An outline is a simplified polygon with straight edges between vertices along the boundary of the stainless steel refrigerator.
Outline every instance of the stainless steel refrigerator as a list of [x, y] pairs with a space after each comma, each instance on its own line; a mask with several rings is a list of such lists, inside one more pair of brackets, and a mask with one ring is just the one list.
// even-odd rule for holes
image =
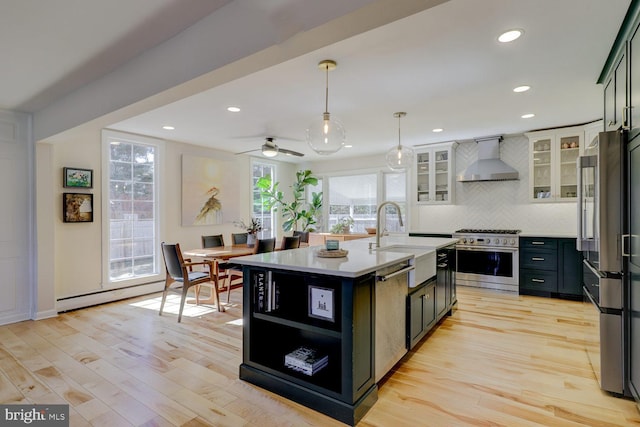
[[629, 374], [629, 391], [640, 404], [640, 135], [628, 144], [627, 153], [628, 213], [627, 217], [628, 221], [628, 235], [625, 240], [625, 257], [628, 261], [628, 267], [626, 279], [628, 294], [627, 298], [628, 326]]
[[577, 159], [578, 224], [577, 249], [583, 252], [584, 281], [583, 290], [587, 314], [592, 321], [593, 329], [591, 335], [585, 338], [588, 355], [602, 389], [617, 394], [628, 394], [628, 364], [626, 338], [625, 286], [626, 264], [623, 254], [623, 235], [626, 228], [626, 150], [627, 132], [621, 130], [600, 133], [593, 141], [588, 142], [583, 155]]

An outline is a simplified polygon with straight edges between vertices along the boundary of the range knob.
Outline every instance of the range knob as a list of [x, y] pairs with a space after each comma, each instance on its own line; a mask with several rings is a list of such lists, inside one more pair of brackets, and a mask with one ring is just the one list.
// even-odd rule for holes
[[515, 243], [516, 243], [514, 239], [511, 239], [510, 243], [511, 245], [515, 245]]
[[487, 244], [490, 244], [491, 243], [491, 239], [489, 238], [486, 239]]
[[505, 244], [507, 244], [507, 239], [503, 239], [503, 244], [507, 245]]
[[467, 243], [467, 239], [465, 238], [463, 238], [462, 241], [465, 245]]
[[469, 241], [469, 243], [474, 243], [474, 238], [470, 238]]

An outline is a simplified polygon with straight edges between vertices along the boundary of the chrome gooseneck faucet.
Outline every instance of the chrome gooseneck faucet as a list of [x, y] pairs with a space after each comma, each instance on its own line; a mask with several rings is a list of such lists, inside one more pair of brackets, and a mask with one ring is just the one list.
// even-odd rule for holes
[[382, 233], [384, 229], [381, 225], [381, 215], [382, 209], [385, 205], [389, 204], [395, 206], [398, 216], [400, 226], [403, 226], [403, 222], [401, 214], [401, 210], [400, 206], [396, 203], [391, 201], [384, 201], [378, 206], [377, 211], [377, 220], [376, 225], [377, 223], [376, 238], [376, 247], [380, 247], [380, 238]]

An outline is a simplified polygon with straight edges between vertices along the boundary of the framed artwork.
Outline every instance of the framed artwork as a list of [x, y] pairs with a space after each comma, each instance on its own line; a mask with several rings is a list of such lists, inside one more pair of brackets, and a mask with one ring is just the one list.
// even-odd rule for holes
[[326, 288], [310, 285], [309, 288], [309, 299], [308, 316], [324, 320], [335, 321], [334, 301], [333, 294], [335, 289]]
[[80, 222], [93, 222], [93, 194], [79, 193], [63, 193], [63, 221], [71, 223]]
[[93, 188], [93, 170], [89, 169], [83, 169], [64, 167], [63, 170], [63, 186], [66, 188]]
[[182, 225], [186, 226], [199, 225], [209, 225], [222, 224], [223, 220], [222, 213], [223, 205], [225, 201], [223, 183], [224, 176], [222, 162], [212, 158], [183, 155], [182, 160]]

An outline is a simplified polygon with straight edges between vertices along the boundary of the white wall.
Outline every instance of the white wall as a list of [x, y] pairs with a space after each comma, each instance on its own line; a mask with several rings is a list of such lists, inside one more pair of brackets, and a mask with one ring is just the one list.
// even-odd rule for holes
[[[519, 181], [503, 181], [455, 183], [455, 203], [451, 205], [426, 206], [422, 205], [414, 207], [412, 230], [423, 232], [443, 232], [450, 233], [460, 228], [489, 228], [520, 229], [527, 233], [562, 234], [575, 235], [577, 225], [576, 202], [552, 203], [531, 203], [529, 199], [529, 174], [528, 139], [524, 136], [511, 136], [505, 138], [500, 144], [501, 159], [519, 171]], [[477, 145], [473, 140], [458, 144], [455, 154], [456, 174], [463, 170], [477, 158]]]
[[[576, 235], [577, 219], [575, 202], [554, 203], [530, 203], [529, 198], [529, 174], [528, 139], [523, 135], [507, 136], [500, 144], [501, 159], [519, 171], [519, 181], [508, 181], [455, 183], [455, 200], [453, 205], [420, 205], [412, 202], [409, 218], [409, 230], [413, 232], [440, 233], [450, 233], [461, 228], [499, 228], [520, 229], [528, 233], [561, 234]], [[327, 173], [344, 172], [352, 173], [362, 169], [388, 170], [383, 153], [377, 156], [336, 160], [328, 160], [306, 164], [315, 174], [320, 175]], [[461, 172], [473, 161], [477, 159], [477, 145], [473, 140], [459, 143], [455, 151], [456, 173]]]
[[[37, 171], [38, 239], [38, 294], [44, 297], [38, 301], [38, 311], [67, 309], [133, 295], [125, 292], [103, 292], [102, 279], [102, 251], [104, 247], [102, 239], [102, 203], [101, 134], [79, 134], [77, 138], [53, 144], [37, 144], [36, 167]], [[251, 215], [251, 179], [250, 158], [173, 141], [165, 141], [161, 196], [163, 203], [161, 239], [170, 242], [178, 242], [184, 248], [201, 246], [201, 234], [223, 234], [226, 241], [231, 241], [230, 233], [241, 231], [232, 222], [241, 218], [247, 220]], [[214, 158], [223, 163], [228, 174], [226, 193], [233, 195], [231, 215], [225, 217], [222, 225], [193, 226], [182, 226], [181, 209], [182, 154]], [[63, 189], [62, 174], [63, 167], [75, 167], [94, 170], [94, 188], [87, 192], [94, 194], [94, 223], [64, 223], [62, 219], [62, 193], [70, 189]], [[273, 162], [279, 165], [281, 188], [289, 188], [297, 169], [295, 165], [279, 162]]]

